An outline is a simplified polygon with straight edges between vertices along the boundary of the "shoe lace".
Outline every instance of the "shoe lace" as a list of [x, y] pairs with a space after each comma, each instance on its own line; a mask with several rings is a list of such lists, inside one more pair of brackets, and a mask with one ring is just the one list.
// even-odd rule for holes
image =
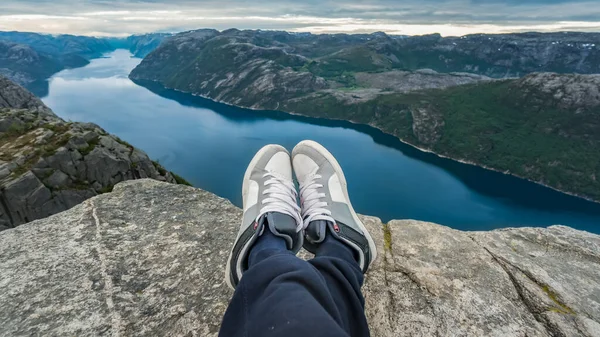
[[284, 178], [278, 176], [270, 172], [263, 174], [263, 178], [269, 178], [263, 183], [266, 187], [262, 194], [267, 196], [262, 201], [262, 207], [256, 220], [257, 222], [262, 215], [271, 212], [276, 212], [286, 214], [294, 218], [297, 224], [297, 232], [303, 229], [303, 222], [300, 213], [300, 208], [297, 203], [297, 193], [293, 182]]
[[326, 200], [324, 200], [326, 194], [318, 191], [325, 186], [317, 182], [323, 177], [317, 174], [316, 175], [316, 170], [309, 174], [307, 180], [303, 182], [300, 187], [300, 192], [302, 207], [303, 228], [306, 229], [311, 222], [317, 220], [324, 220], [334, 222], [335, 221], [331, 215], [331, 210], [327, 207], [329, 206]]

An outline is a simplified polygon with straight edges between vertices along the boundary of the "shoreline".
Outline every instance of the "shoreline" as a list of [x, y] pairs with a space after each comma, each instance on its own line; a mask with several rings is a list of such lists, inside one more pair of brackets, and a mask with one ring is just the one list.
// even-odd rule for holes
[[[565, 191], [559, 189], [537, 181], [511, 173], [510, 171], [503, 171], [481, 164], [463, 159], [459, 159], [444, 155], [422, 147], [413, 144], [395, 135], [385, 131], [376, 125], [357, 122], [352, 120], [322, 117], [309, 116], [293, 112], [280, 110], [270, 110], [262, 108], [257, 108], [238, 105], [212, 98], [208, 96], [168, 87], [156, 80], [138, 79], [132, 78], [128, 76], [133, 82], [134, 80], [148, 81], [159, 84], [163, 88], [206, 99], [218, 103], [233, 107], [257, 111], [276, 111], [295, 116], [299, 116], [312, 118], [316, 118], [333, 121], [343, 121], [358, 125], [367, 126], [375, 129], [387, 135], [394, 137], [402, 143], [422, 152], [432, 154], [440, 158], [446, 159], [472, 166], [499, 173], [524, 180], [553, 190], [564, 194], [598, 204], [600, 204], [600, 200], [596, 200], [576, 193]], [[277, 102], [277, 106], [279, 107], [279, 102]]]

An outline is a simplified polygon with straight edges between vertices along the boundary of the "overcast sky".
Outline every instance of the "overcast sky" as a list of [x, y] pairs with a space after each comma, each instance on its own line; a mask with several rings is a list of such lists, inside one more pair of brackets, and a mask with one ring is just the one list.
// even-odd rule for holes
[[156, 32], [173, 32], [201, 28], [279, 29], [291, 31], [308, 31], [316, 33], [339, 32], [365, 32], [384, 31], [388, 33], [413, 35], [438, 32], [444, 35], [461, 35], [473, 33], [494, 33], [520, 31], [600, 31], [600, 0], [361, 0], [288, 0], [282, 1], [210, 0], [59, 0], [0, 0], [0, 30], [11, 30], [103, 36], [123, 36], [137, 33]]

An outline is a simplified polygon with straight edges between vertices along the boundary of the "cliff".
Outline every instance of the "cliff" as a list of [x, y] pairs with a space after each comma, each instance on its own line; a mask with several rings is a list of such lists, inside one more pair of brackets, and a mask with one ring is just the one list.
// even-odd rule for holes
[[78, 123], [66, 122], [58, 117], [37, 98], [18, 85], [0, 76], [0, 231], [37, 219], [43, 218], [70, 208], [93, 196], [110, 191], [115, 184], [121, 181], [140, 178], [151, 178], [174, 183], [183, 180], [167, 171], [157, 163], [151, 161], [145, 153], [105, 131], [98, 126], [90, 123]]
[[[94, 197], [67, 211], [0, 233], [0, 308], [0, 336], [55, 335], [217, 336], [222, 317], [232, 293], [223, 282], [223, 270], [242, 212], [227, 201], [202, 190], [145, 179], [118, 183], [112, 192]], [[378, 247], [380, 256], [368, 273], [363, 289], [366, 299], [366, 311], [373, 337], [417, 336], [600, 336], [600, 236], [561, 226], [545, 228], [516, 228], [482, 232], [463, 232], [439, 225], [410, 220], [395, 220], [383, 225], [376, 217], [362, 217]]]
[[134, 56], [142, 58], [146, 56], [159, 46], [163, 40], [173, 35], [169, 33], [150, 33], [152, 34], [133, 35], [126, 38], [125, 42], [127, 47], [131, 52]]

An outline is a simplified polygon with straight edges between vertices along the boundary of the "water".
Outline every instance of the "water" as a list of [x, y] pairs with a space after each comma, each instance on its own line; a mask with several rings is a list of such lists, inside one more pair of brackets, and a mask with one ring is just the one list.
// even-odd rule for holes
[[241, 205], [240, 189], [245, 168], [257, 150], [268, 143], [278, 143], [291, 150], [296, 143], [307, 138], [320, 142], [336, 156], [345, 171], [353, 204], [358, 212], [381, 217], [384, 221], [392, 219], [416, 219], [434, 222], [465, 230], [483, 230], [513, 226], [544, 226], [562, 224], [600, 234], [600, 205], [563, 194], [523, 180], [423, 153], [375, 129], [343, 122], [293, 116], [278, 112], [239, 109], [161, 87], [151, 83], [135, 84], [127, 78], [128, 73], [142, 60], [132, 57], [128, 51], [118, 50], [104, 58], [94, 60], [86, 67], [59, 72], [50, 80], [49, 94], [42, 100], [60, 116], [66, 120], [93, 122], [143, 150], [167, 168], [183, 176], [194, 185], [229, 199], [236, 205]]

